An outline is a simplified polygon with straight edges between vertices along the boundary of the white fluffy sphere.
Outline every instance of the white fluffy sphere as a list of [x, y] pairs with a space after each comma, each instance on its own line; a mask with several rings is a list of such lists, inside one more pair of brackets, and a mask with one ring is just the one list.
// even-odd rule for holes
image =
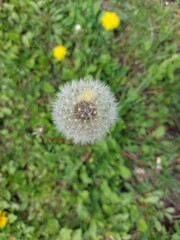
[[113, 93], [111, 92], [109, 87], [103, 83], [97, 80], [87, 79], [89, 80], [84, 80], [74, 81], [65, 84], [60, 90], [53, 104], [53, 109], [52, 114], [53, 120], [58, 130], [66, 137], [72, 139], [74, 143], [87, 144], [91, 144], [95, 142], [95, 140], [101, 139], [109, 130], [110, 127], [115, 124], [118, 116], [117, 107], [117, 103]]
[[76, 24], [75, 26], [75, 30], [78, 31], [80, 31], [82, 28], [80, 24]]

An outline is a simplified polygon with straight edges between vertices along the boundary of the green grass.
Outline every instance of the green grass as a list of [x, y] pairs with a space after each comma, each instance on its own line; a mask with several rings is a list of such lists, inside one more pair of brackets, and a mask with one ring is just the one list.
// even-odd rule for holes
[[[178, 1], [173, 1], [167, 6], [160, 0], [145, 1], [141, 0], [120, 1], [60, 0], [10, 0], [0, 2], [0, 40], [1, 108], [1, 151], [0, 174], [0, 210], [6, 211], [9, 218], [8, 224], [0, 230], [0, 240], [27, 240], [135, 240], [178, 240], [180, 233], [178, 218], [178, 152], [179, 128], [178, 121], [180, 85], [179, 81], [180, 65], [180, 56], [178, 52], [178, 42], [180, 15]], [[107, 137], [91, 146], [75, 146], [57, 133], [51, 118], [51, 103], [59, 87], [69, 81], [90, 76], [109, 84], [119, 101], [120, 118]], [[104, 10], [114, 11], [121, 17], [121, 24], [117, 30], [109, 32], [102, 28], [100, 20]], [[67, 57], [59, 63], [52, 55], [53, 48], [60, 43], [67, 47]], [[75, 31], [75, 24], [79, 24], [83, 27], [79, 33]], [[161, 169], [157, 169], [157, 157], [161, 158]]]

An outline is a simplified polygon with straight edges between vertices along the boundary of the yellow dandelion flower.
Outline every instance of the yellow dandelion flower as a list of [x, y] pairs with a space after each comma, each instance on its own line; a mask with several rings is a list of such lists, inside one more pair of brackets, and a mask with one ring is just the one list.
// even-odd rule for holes
[[6, 225], [8, 221], [8, 217], [6, 216], [6, 212], [0, 211], [0, 228], [2, 228]]
[[53, 54], [54, 56], [57, 60], [61, 60], [65, 58], [63, 57], [65, 57], [67, 52], [66, 47], [65, 47], [61, 45], [58, 46], [56, 46], [53, 50]]
[[105, 12], [102, 17], [101, 22], [103, 26], [106, 30], [111, 30], [115, 29], [119, 26], [120, 22], [120, 19], [116, 13], [112, 12]]

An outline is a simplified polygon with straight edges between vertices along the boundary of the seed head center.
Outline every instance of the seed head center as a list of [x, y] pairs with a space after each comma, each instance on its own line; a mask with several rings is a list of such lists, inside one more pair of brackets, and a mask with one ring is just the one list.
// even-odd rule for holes
[[95, 104], [91, 102], [85, 101], [81, 101], [75, 105], [74, 110], [74, 114], [75, 118], [80, 120], [82, 121], [86, 121], [87, 119], [87, 121], [96, 117], [97, 113]]

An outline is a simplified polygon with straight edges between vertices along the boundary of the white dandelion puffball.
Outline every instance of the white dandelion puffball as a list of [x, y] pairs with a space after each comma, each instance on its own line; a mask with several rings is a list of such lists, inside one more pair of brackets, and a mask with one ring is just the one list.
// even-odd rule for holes
[[82, 27], [81, 26], [80, 24], [76, 24], [75, 26], [75, 30], [78, 31], [80, 31]]
[[66, 137], [72, 139], [74, 143], [87, 144], [91, 144], [95, 142], [95, 140], [101, 139], [109, 130], [110, 127], [115, 124], [118, 116], [117, 107], [117, 103], [114, 94], [111, 92], [109, 87], [103, 83], [97, 80], [87, 79], [89, 80], [84, 80], [74, 81], [65, 84], [60, 90], [53, 104], [53, 113], [52, 111], [53, 120], [58, 130]]

